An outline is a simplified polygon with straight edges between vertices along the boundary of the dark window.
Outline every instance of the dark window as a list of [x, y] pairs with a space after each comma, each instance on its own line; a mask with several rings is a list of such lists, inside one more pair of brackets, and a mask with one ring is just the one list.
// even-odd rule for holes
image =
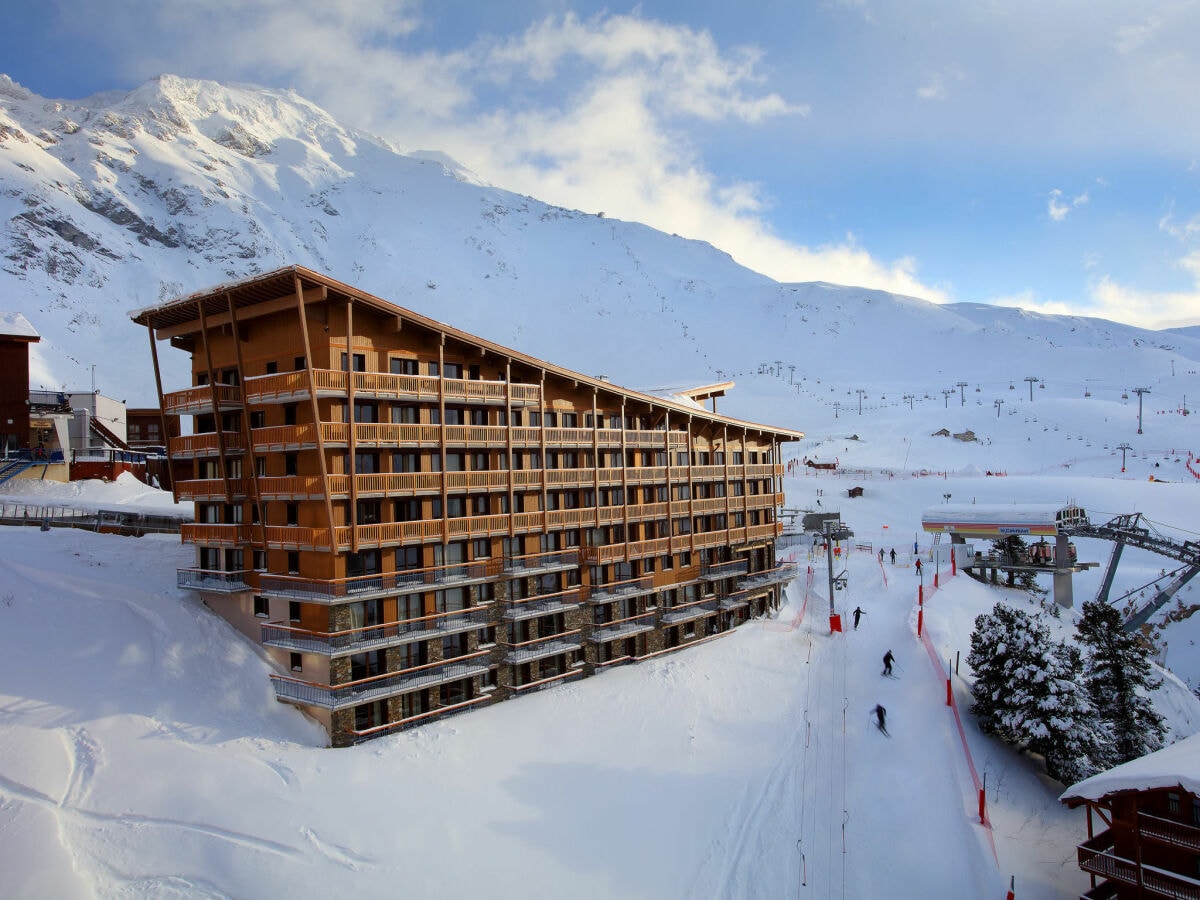
[[287, 551], [287, 568], [288, 574], [299, 574], [300, 568], [300, 556], [298, 551]]
[[[360, 372], [365, 371], [365, 355], [355, 353], [352, 358], [353, 366], [353, 371]], [[341, 369], [346, 372], [350, 360], [344, 351], [341, 355]]]
[[265, 373], [268, 375], [272, 375], [277, 373], [278, 369], [278, 363], [275, 361], [267, 361], [265, 368]]
[[298, 504], [293, 502], [286, 503], [286, 524], [290, 526], [295, 526], [299, 524], [299, 517]]
[[294, 370], [298, 371], [306, 368], [306, 360], [304, 356], [298, 356], [294, 358]]
[[452, 379], [463, 379], [463, 368], [462, 364], [449, 362], [444, 363], [445, 378]]
[[390, 360], [390, 370], [391, 374], [400, 375], [412, 375], [414, 376], [419, 374], [418, 363], [417, 359], [409, 359], [392, 357]]
[[293, 623], [297, 623], [301, 621], [301, 612], [300, 603], [296, 601], [289, 601], [289, 621]]
[[257, 595], [253, 597], [254, 605], [254, 616], [264, 618], [269, 616], [269, 608], [267, 598]]
[[298, 672], [302, 672], [302, 655], [298, 652], [292, 652], [290, 655], [290, 667], [291, 671]]

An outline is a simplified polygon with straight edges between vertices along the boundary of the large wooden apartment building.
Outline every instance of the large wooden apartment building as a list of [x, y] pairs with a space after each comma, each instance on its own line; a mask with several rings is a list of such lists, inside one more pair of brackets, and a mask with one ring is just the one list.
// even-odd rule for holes
[[[169, 440], [171, 462], [189, 462], [193, 475], [175, 484], [178, 497], [195, 502], [195, 521], [182, 536], [196, 547], [196, 565], [179, 571], [179, 583], [266, 648], [282, 670], [272, 678], [278, 699], [303, 707], [326, 726], [338, 746], [532, 691], [703, 640], [775, 608], [794, 569], [775, 557], [782, 492], [781, 444], [802, 437], [800, 432], [742, 422], [687, 404], [626, 390], [467, 334], [295, 265], [138, 311], [132, 318], [148, 328], [162, 412], [193, 417], [194, 433]], [[162, 340], [192, 355], [192, 386], [164, 392], [157, 346]]]

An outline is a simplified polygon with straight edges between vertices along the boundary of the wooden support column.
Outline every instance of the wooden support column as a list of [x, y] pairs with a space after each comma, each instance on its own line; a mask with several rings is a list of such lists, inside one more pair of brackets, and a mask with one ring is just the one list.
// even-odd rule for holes
[[299, 274], [293, 272], [294, 286], [305, 353], [305, 368], [309, 391], [312, 416], [327, 517], [330, 549], [334, 554], [338, 553], [338, 548], [329, 482], [328, 467], [325, 454], [324, 433], [321, 421], [314, 374], [311, 344], [305, 306], [304, 294]]
[[202, 300], [197, 300], [197, 306], [199, 322], [213, 412], [214, 424], [218, 448], [218, 465], [227, 503], [232, 504], [232, 498], [228, 475], [228, 469], [222, 419], [219, 403], [217, 378], [213, 367], [211, 349], [208, 338], [208, 328]]
[[689, 534], [689, 552], [694, 555], [696, 551], [695, 542], [696, 537], [694, 508], [695, 496], [694, 474], [693, 470], [694, 462], [693, 442], [694, 434], [694, 418], [690, 413], [688, 417], [687, 476], [689, 488], [688, 506]]
[[[250, 413], [245, 384], [246, 374], [240, 343], [241, 344], [237, 317], [232, 295], [227, 291], [226, 297], [239, 374], [240, 390], [243, 410], [242, 417], [242, 433], [250, 468], [250, 482], [252, 486], [252, 507], [258, 511], [260, 541], [265, 552], [266, 547], [265, 512], [262, 507], [255, 453], [249, 418]], [[252, 560], [249, 568], [254, 569]], [[247, 476], [243, 470], [243, 480]]]
[[598, 528], [600, 524], [600, 510], [599, 506], [600, 482], [599, 432], [601, 425], [598, 407], [598, 387], [593, 387], [592, 415], [593, 419], [593, 433], [592, 437], [593, 453], [592, 465], [593, 469], [593, 528]]
[[507, 358], [505, 372], [505, 432], [507, 463], [506, 479], [508, 503], [508, 534], [510, 551], [512, 544], [512, 539], [515, 535], [515, 497], [513, 473], [515, 469], [515, 463], [513, 445], [513, 432], [512, 383], [512, 360]]
[[443, 547], [448, 541], [448, 501], [447, 478], [447, 453], [445, 403], [445, 365], [444, 352], [446, 335], [440, 332], [438, 348], [438, 390], [439, 444], [441, 477], [442, 539]]
[[149, 339], [155, 378], [155, 382], [159, 403], [160, 422], [167, 452], [169, 475], [174, 504], [179, 502], [179, 496], [177, 483], [170, 446], [170, 434], [167, 424], [160, 366], [155, 341], [155, 330], [152, 324], [147, 320], [147, 331]]
[[359, 548], [357, 508], [357, 462], [356, 458], [357, 440], [357, 418], [355, 412], [355, 378], [353, 360], [353, 299], [348, 299], [346, 306], [346, 357], [343, 367], [347, 383], [348, 435], [348, 448], [347, 463], [349, 487], [348, 499], [351, 530], [350, 552], [358, 552]]
[[621, 425], [622, 481], [622, 520], [624, 532], [624, 559], [627, 564], [631, 563], [629, 542], [629, 490], [627, 469], [628, 465], [628, 424], [626, 414], [626, 397], [622, 395], [621, 402]]
[[[541, 368], [539, 386], [539, 431], [541, 486], [541, 533], [543, 537], [548, 531], [548, 506], [547, 466], [546, 413], [545, 370]], [[542, 548], [543, 540], [539, 537], [539, 553]]]

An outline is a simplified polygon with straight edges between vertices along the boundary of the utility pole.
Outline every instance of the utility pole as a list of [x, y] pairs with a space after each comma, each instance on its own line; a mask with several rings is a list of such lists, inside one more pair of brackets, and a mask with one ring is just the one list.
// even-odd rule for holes
[[840, 401], [834, 401], [835, 414], [835, 418], [837, 420], [840, 407]]
[[793, 365], [789, 365], [789, 384], [794, 384], [794, 374], [796, 367], [793, 363]]
[[914, 394], [904, 394], [902, 399], [908, 401], [910, 408], [910, 412], [913, 408]]
[[967, 383], [961, 381], [956, 384], [960, 389], [960, 405], [965, 406], [965, 388], [967, 385]]
[[997, 410], [997, 416], [999, 419], [1001, 407], [1003, 403], [1003, 399], [997, 399], [993, 402]]
[[1123, 442], [1116, 449], [1122, 451], [1122, 462], [1121, 471], [1123, 474], [1126, 470], [1126, 452], [1134, 449], [1127, 442]]
[[945, 406], [948, 410], [948, 397], [953, 393], [953, 389], [943, 389], [942, 392], [944, 396]]
[[1034, 383], [1039, 381], [1039, 379], [1032, 376], [1028, 376], [1023, 379], [1029, 383], [1030, 399], [1031, 403], [1033, 399], [1033, 387]]
[[1134, 388], [1133, 391], [1139, 395], [1138, 427], [1137, 432], [1139, 435], [1143, 433], [1142, 423], [1143, 403], [1143, 395], [1150, 392], [1150, 389], [1146, 388]]
[[862, 399], [865, 391], [861, 389], [857, 389], [858, 399], [858, 414], [861, 415], [862, 411]]
[[832, 632], [836, 616], [834, 601], [835, 591], [845, 586], [847, 582], [845, 569], [835, 577], [833, 568], [834, 544], [852, 537], [853, 533], [841, 522], [840, 515], [837, 521], [826, 519], [823, 524], [826, 540], [826, 548], [828, 571], [829, 609], [831, 632]]

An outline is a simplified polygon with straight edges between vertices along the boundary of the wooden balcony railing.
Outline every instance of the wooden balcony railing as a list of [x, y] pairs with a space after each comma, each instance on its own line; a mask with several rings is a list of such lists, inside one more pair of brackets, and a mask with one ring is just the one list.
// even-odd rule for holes
[[[163, 412], [169, 415], [192, 415], [213, 411], [213, 385], [201, 385], [169, 393], [163, 395]], [[241, 407], [240, 389], [236, 385], [216, 384], [215, 389], [218, 409], [231, 410]]]
[[242, 524], [183, 523], [181, 527], [181, 538], [183, 542], [218, 547], [237, 547], [250, 543], [252, 538], [251, 526]]
[[[184, 500], [205, 502], [225, 499], [227, 481], [217, 478], [215, 479], [195, 479], [178, 482], [177, 489], [180, 499]], [[249, 492], [249, 481], [245, 479], [229, 479], [228, 484], [230, 492], [234, 497], [246, 497]]]
[[219, 437], [215, 431], [170, 438], [168, 447], [169, 453], [173, 456], [182, 458], [216, 456], [220, 451], [220, 439], [223, 438], [226, 452], [239, 454], [245, 452], [245, 445], [242, 435], [238, 432], [225, 432]]
[[417, 593], [430, 590], [497, 578], [512, 561], [497, 558], [449, 565], [349, 577], [338, 579], [312, 579], [286, 575], [260, 574], [260, 592], [266, 595], [323, 604], [370, 599], [381, 596]]

